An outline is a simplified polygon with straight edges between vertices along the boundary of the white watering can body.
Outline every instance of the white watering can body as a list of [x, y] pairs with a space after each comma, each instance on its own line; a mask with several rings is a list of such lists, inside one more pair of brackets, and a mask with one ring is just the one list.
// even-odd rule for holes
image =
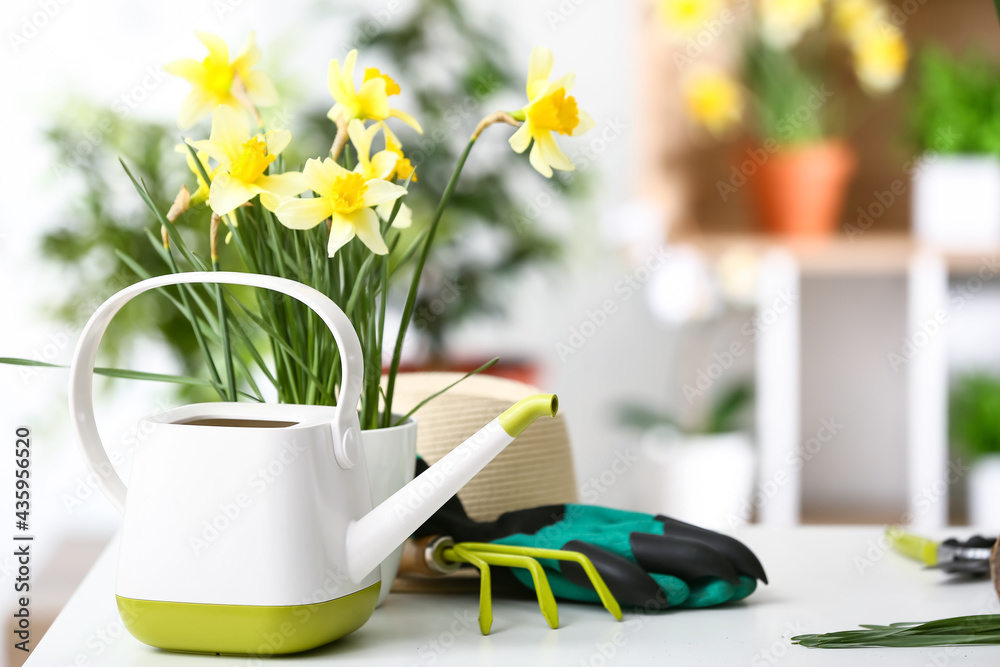
[[[558, 405], [553, 395], [531, 397], [511, 408], [373, 510], [357, 412], [363, 369], [360, 343], [347, 317], [329, 298], [302, 283], [256, 274], [209, 272], [168, 275], [143, 281], [119, 292], [98, 309], [82, 333], [71, 368], [70, 403], [77, 437], [91, 472], [110, 501], [124, 513], [116, 594], [125, 626], [141, 641], [166, 649], [213, 653], [263, 654], [295, 652], [321, 645], [361, 627], [373, 611], [379, 594], [379, 565], [387, 556], [539, 415], [554, 415]], [[149, 289], [181, 283], [241, 284], [277, 290], [297, 299], [316, 311], [333, 332], [341, 352], [343, 379], [338, 407], [244, 403], [205, 403], [175, 408], [140, 420], [128, 490], [115, 471], [99, 438], [92, 403], [92, 375], [99, 341], [114, 315], [132, 298]]]

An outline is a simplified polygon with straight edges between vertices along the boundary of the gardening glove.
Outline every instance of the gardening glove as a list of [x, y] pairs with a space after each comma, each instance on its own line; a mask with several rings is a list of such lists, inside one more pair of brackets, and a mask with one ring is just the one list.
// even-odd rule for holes
[[[576, 551], [590, 558], [615, 598], [624, 606], [657, 610], [673, 607], [687, 608], [706, 607], [743, 599], [755, 591], [758, 579], [768, 583], [764, 569], [752, 551], [736, 539], [666, 517], [578, 504], [551, 505], [504, 513], [494, 522], [476, 522], [470, 519], [456, 495], [415, 532], [414, 537], [448, 535], [458, 542], [490, 542], [503, 545]], [[540, 559], [556, 598], [586, 602], [600, 603], [581, 566], [571, 562]], [[533, 589], [530, 573], [517, 568], [512, 573], [519, 583]], [[428, 466], [418, 457], [417, 474]]]

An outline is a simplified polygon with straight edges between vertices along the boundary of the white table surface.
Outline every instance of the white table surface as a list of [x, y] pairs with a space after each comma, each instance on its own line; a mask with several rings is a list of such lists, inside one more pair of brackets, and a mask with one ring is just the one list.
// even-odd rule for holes
[[563, 665], [748, 665], [755, 667], [778, 665], [1000, 665], [1000, 647], [823, 650], [792, 646], [787, 639], [796, 634], [852, 629], [860, 623], [919, 621], [979, 613], [1000, 613], [1000, 604], [989, 580], [954, 581], [886, 549], [878, 527], [812, 527], [782, 530], [750, 527], [733, 533], [757, 552], [772, 582], [741, 603], [706, 610], [685, 610], [649, 615], [627, 613], [621, 624], [597, 606], [560, 603], [560, 629], [549, 629], [532, 601], [495, 600], [493, 633], [483, 638], [477, 627], [477, 596], [469, 595], [392, 594], [364, 627], [350, 636], [310, 652], [265, 661], [258, 658], [202, 656], [164, 652], [139, 643], [124, 630], [115, 608], [114, 589], [117, 540], [113, 540], [26, 663], [29, 667], [100, 666], [246, 665], [298, 663], [380, 666]]

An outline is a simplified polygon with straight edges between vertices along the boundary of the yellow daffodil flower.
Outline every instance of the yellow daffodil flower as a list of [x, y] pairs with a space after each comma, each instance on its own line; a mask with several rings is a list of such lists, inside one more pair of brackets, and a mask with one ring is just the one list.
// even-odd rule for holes
[[576, 99], [568, 94], [572, 89], [575, 77], [572, 72], [554, 81], [549, 81], [553, 63], [553, 55], [546, 47], [536, 47], [531, 54], [527, 84], [527, 94], [529, 102], [522, 110], [510, 115], [524, 122], [508, 141], [515, 152], [522, 153], [534, 142], [529, 157], [530, 164], [540, 173], [548, 178], [552, 176], [553, 168], [566, 171], [575, 170], [574, 165], [556, 143], [553, 133], [577, 137], [595, 127], [591, 116], [578, 108]]
[[679, 35], [687, 36], [692, 35], [703, 29], [707, 22], [717, 17], [723, 8], [722, 2], [718, 0], [659, 0], [657, 7], [660, 16], [670, 32]]
[[759, 9], [762, 33], [766, 41], [776, 48], [786, 49], [796, 44], [805, 32], [819, 24], [823, 16], [823, 0], [760, 0]]
[[742, 120], [742, 98], [739, 86], [728, 74], [721, 70], [707, 67], [702, 67], [690, 74], [683, 82], [682, 91], [685, 106], [690, 117], [715, 135], [720, 137]]
[[[366, 129], [362, 121], [355, 119], [348, 124], [348, 131], [349, 137], [356, 150], [358, 162], [355, 171], [361, 174], [366, 181], [374, 179], [391, 181], [396, 168], [398, 158], [396, 153], [388, 150], [383, 150], [370, 157], [372, 140], [380, 129], [376, 123]], [[412, 211], [403, 203], [393, 221], [393, 227], [400, 228], [406, 228], [412, 225]], [[388, 201], [375, 207], [376, 213], [384, 219], [388, 220], [394, 207], [394, 201]]]
[[194, 175], [198, 185], [194, 193], [190, 194], [190, 205], [192, 206], [200, 204], [208, 200], [210, 188], [210, 182], [222, 168], [220, 164], [215, 167], [211, 167], [209, 163], [209, 155], [203, 151], [197, 151], [197, 158], [210, 180], [206, 182], [197, 164], [188, 147], [183, 144], [178, 144], [175, 148], [176, 152], [181, 153], [185, 156], [187, 165], [190, 170]]
[[880, 22], [872, 27], [857, 38], [854, 44], [854, 65], [857, 76], [866, 90], [875, 94], [888, 92], [898, 86], [904, 75], [908, 57], [907, 45], [900, 30], [888, 23]]
[[328, 72], [328, 83], [330, 92], [336, 102], [328, 113], [328, 117], [335, 122], [341, 121], [346, 123], [353, 119], [383, 121], [391, 117], [398, 118], [418, 132], [423, 133], [420, 124], [410, 115], [398, 109], [390, 108], [388, 97], [399, 94], [400, 89], [395, 81], [375, 68], [366, 68], [361, 88], [356, 88], [354, 81], [354, 71], [357, 58], [357, 50], [352, 50], [347, 55], [342, 66], [338, 60], [331, 60]]
[[887, 7], [877, 0], [835, 0], [833, 8], [833, 21], [841, 38], [850, 43], [855, 42], [857, 38], [872, 26], [887, 19]]
[[253, 107], [265, 107], [277, 104], [278, 98], [274, 85], [264, 73], [252, 69], [260, 58], [260, 51], [255, 45], [253, 32], [249, 35], [248, 40], [242, 52], [230, 63], [227, 44], [219, 37], [205, 32], [196, 32], [197, 37], [209, 51], [208, 56], [202, 61], [189, 58], [178, 59], [165, 65], [164, 70], [188, 81], [194, 86], [180, 108], [178, 122], [181, 128], [189, 127], [221, 105], [253, 111]]
[[400, 186], [378, 178], [367, 179], [358, 171], [349, 171], [330, 158], [321, 160], [315, 158], [307, 161], [303, 171], [304, 179], [316, 195], [312, 198], [293, 198], [284, 200], [277, 208], [275, 212], [280, 222], [291, 229], [310, 229], [327, 219], [331, 219], [328, 253], [331, 257], [344, 245], [357, 236], [375, 254], [388, 254], [388, 249], [380, 233], [379, 219], [372, 207], [392, 202], [406, 194], [406, 189]]
[[392, 133], [385, 133], [386, 150], [395, 154], [397, 158], [393, 172], [387, 180], [399, 179], [404, 181], [409, 179], [413, 182], [417, 182], [418, 178], [415, 172], [416, 168], [404, 154], [401, 145]]
[[212, 210], [220, 216], [224, 216], [259, 194], [263, 205], [273, 211], [282, 198], [293, 197], [306, 189], [307, 183], [300, 172], [288, 172], [278, 175], [265, 174], [269, 166], [292, 139], [288, 130], [274, 130], [251, 136], [247, 124], [240, 113], [228, 106], [219, 106], [213, 114], [211, 135], [208, 140], [196, 141], [191, 144], [195, 149], [202, 151], [218, 162], [218, 171], [213, 171], [208, 200]]

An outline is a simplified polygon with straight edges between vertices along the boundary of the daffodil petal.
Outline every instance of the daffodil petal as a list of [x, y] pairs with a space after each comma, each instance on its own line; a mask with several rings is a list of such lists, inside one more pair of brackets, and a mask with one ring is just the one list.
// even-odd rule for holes
[[256, 46], [255, 33], [252, 31], [248, 33], [247, 39], [242, 50], [235, 60], [233, 65], [239, 69], [241, 67], [249, 68], [256, 64], [260, 59], [261, 55], [260, 49]]
[[331, 220], [330, 234], [328, 244], [328, 256], [333, 257], [340, 248], [352, 240], [356, 233], [355, 229], [350, 219], [340, 214], [334, 213]]
[[212, 182], [209, 194], [209, 204], [213, 211], [220, 216], [229, 213], [255, 196], [256, 190], [239, 180], [227, 174], [220, 174]]
[[357, 92], [358, 103], [368, 117], [376, 119], [382, 119], [387, 118], [390, 114], [390, 110], [387, 96], [385, 91], [386, 83], [383, 78], [379, 77], [366, 80]]
[[196, 87], [191, 90], [182, 103], [178, 113], [178, 124], [181, 129], [186, 129], [192, 126], [205, 116], [211, 113], [216, 104], [216, 99], [198, 87]]
[[352, 119], [348, 124], [348, 135], [358, 154], [359, 161], [367, 163], [369, 159], [372, 136], [366, 130], [363, 122], [358, 119]]
[[539, 142], [540, 141], [536, 140], [529, 154], [529, 162], [538, 172], [547, 178], [551, 178], [553, 174], [551, 167], [546, 163], [543, 157]]
[[350, 220], [355, 232], [364, 244], [375, 254], [383, 255], [388, 253], [388, 249], [381, 235], [378, 217], [371, 208], [362, 208], [344, 216]]
[[579, 109], [578, 116], [578, 124], [572, 131], [571, 136], [578, 136], [587, 132], [595, 127], [595, 122], [591, 116], [585, 111]]
[[407, 191], [404, 187], [383, 180], [373, 179], [366, 182], [367, 187], [362, 198], [362, 206], [369, 207], [393, 201], [398, 198], [405, 195]]
[[523, 153], [528, 147], [531, 142], [531, 131], [530, 122], [525, 120], [513, 135], [509, 139], [509, 143], [512, 149], [517, 153]]
[[275, 214], [283, 225], [291, 229], [302, 230], [311, 229], [332, 215], [332, 209], [329, 200], [323, 197], [313, 198], [291, 198], [283, 201], [275, 208]]
[[346, 121], [350, 120], [351, 116], [348, 109], [345, 105], [339, 103], [330, 108], [327, 114], [328, 118], [335, 123], [339, 123], [342, 119]]
[[194, 59], [188, 58], [181, 58], [168, 63], [163, 66], [163, 70], [169, 74], [182, 78], [194, 84], [200, 83], [204, 78], [205, 69], [202, 63]]
[[211, 33], [200, 31], [196, 31], [196, 37], [199, 39], [209, 52], [209, 59], [214, 63], [221, 67], [228, 67], [230, 63], [229, 58], [228, 48], [224, 40], [218, 36]]
[[302, 172], [308, 187], [318, 193], [324, 195], [333, 191], [335, 179], [347, 173], [346, 169], [337, 164], [330, 158], [323, 160], [312, 158], [307, 161]]
[[[412, 210], [404, 203], [402, 203], [397, 214], [392, 223], [392, 228], [403, 229], [409, 228], [412, 224]], [[395, 204], [394, 202], [387, 202], [377, 206], [375, 210], [384, 220], [388, 221]]]
[[417, 120], [411, 115], [399, 109], [391, 109], [389, 115], [397, 118], [415, 130], [417, 133], [422, 134], [423, 132], [422, 128]]
[[266, 143], [268, 153], [274, 155], [278, 155], [287, 147], [291, 140], [292, 136], [290, 130], [270, 130], [264, 134], [264, 139]]
[[241, 152], [243, 144], [250, 139], [250, 133], [243, 115], [238, 111], [228, 106], [218, 106], [213, 113], [210, 141], [223, 148], [226, 152], [229, 163], [235, 162]]
[[530, 100], [532, 97], [533, 89], [538, 82], [547, 80], [549, 78], [553, 64], [553, 53], [547, 48], [539, 46], [533, 49], [530, 57], [529, 70], [527, 82], [527, 92]]
[[567, 155], [560, 149], [552, 133], [547, 131], [536, 138], [536, 145], [540, 145], [542, 156], [545, 162], [553, 168], [565, 171], [571, 171], [575, 169], [574, 165]]
[[203, 152], [212, 158], [227, 166], [232, 162], [227, 148], [211, 140], [200, 140], [198, 141], [192, 141], [191, 144], [197, 151]]
[[282, 174], [268, 175], [261, 176], [255, 183], [259, 188], [284, 198], [293, 197], [300, 194], [310, 187], [302, 172], [290, 171]]
[[397, 154], [387, 150], [382, 150], [371, 158], [371, 167], [374, 178], [386, 180], [395, 168], [398, 158]]
[[546, 95], [551, 94], [558, 90], [560, 88], [562, 88], [566, 94], [569, 94], [575, 84], [575, 73], [567, 73], [567, 74], [554, 81], [550, 82], [544, 94]]
[[[343, 88], [340, 62], [336, 59], [330, 61], [328, 69], [328, 86], [331, 96], [339, 103], [347, 97]], [[333, 114], [333, 109], [329, 112]]]
[[349, 83], [353, 90], [353, 75], [358, 54], [357, 49], [352, 49], [346, 56], [341, 71], [343, 80]]
[[259, 107], [269, 107], [277, 105], [279, 101], [279, 97], [276, 89], [270, 78], [262, 72], [258, 71], [250, 71], [241, 73], [240, 77], [249, 97], [254, 104]]

